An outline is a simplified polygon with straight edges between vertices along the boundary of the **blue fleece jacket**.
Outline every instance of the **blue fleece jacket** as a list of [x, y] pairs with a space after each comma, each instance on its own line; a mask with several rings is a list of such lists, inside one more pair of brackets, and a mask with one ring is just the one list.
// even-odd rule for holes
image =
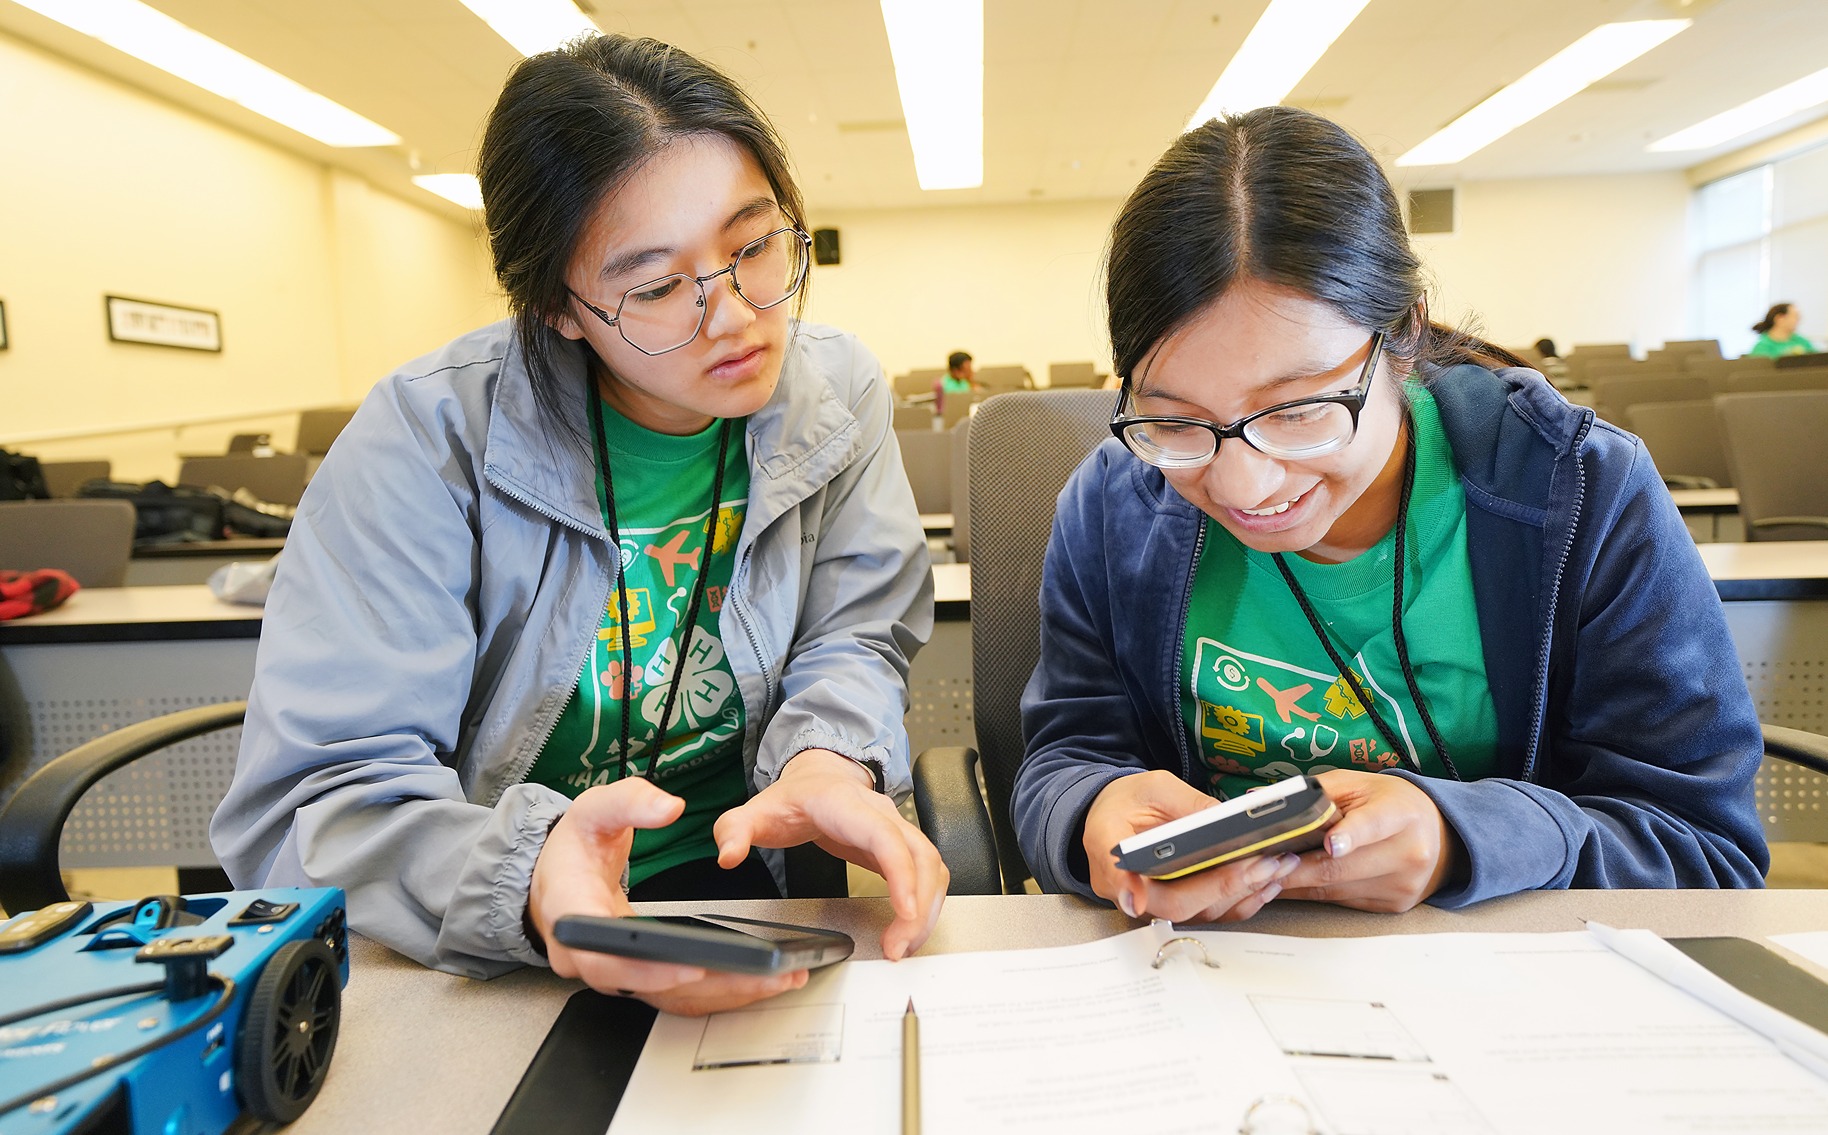
[[[1465, 487], [1469, 554], [1483, 647], [1499, 728], [1498, 776], [1465, 783], [1394, 770], [1427, 792], [1468, 849], [1467, 867], [1429, 902], [1447, 908], [1538, 887], [1759, 887], [1768, 858], [1752, 794], [1763, 749], [1759, 725], [1713, 584], [1647, 453], [1634, 437], [1567, 403], [1533, 370], [1491, 371], [1467, 364], [1427, 377]], [[1023, 852], [1042, 889], [1090, 894], [1080, 843], [1085, 815], [1097, 793], [1117, 776], [1164, 768], [1201, 787], [1178, 705], [1181, 652], [1203, 515], [1113, 439], [1089, 456], [1061, 493], [1042, 582], [1040, 660], [1021, 703], [1027, 753], [1013, 792], [1013, 817]]]

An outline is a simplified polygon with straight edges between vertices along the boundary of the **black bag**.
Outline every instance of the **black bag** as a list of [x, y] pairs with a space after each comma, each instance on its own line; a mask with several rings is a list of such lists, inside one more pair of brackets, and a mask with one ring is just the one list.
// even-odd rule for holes
[[136, 525], [134, 539], [136, 545], [197, 542], [221, 539], [225, 533], [223, 499], [207, 491], [183, 486], [173, 487], [156, 480], [145, 484], [96, 480], [85, 483], [77, 492], [81, 497], [128, 500], [136, 507]]
[[50, 499], [50, 493], [37, 458], [13, 453], [5, 449], [0, 449], [0, 501], [13, 501], [31, 499]]

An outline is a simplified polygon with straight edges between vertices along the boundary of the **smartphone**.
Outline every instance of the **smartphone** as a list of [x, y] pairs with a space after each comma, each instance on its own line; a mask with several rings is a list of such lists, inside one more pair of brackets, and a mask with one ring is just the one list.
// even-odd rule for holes
[[1338, 819], [1338, 811], [1319, 784], [1307, 776], [1295, 776], [1123, 839], [1112, 851], [1120, 868], [1159, 880], [1175, 879], [1250, 855], [1302, 852], [1321, 846], [1325, 830]]
[[852, 955], [855, 942], [844, 932], [721, 915], [609, 917], [570, 915], [557, 918], [553, 933], [559, 942], [572, 948], [644, 960], [695, 966], [726, 972], [765, 975], [830, 965]]

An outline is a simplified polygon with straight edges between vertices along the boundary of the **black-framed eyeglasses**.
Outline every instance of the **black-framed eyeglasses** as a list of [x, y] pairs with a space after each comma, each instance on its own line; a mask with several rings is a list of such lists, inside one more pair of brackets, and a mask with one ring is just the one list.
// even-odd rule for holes
[[1380, 358], [1384, 331], [1372, 335], [1363, 370], [1354, 389], [1294, 400], [1266, 408], [1227, 425], [1190, 417], [1134, 415], [1126, 413], [1133, 392], [1126, 378], [1109, 426], [1113, 434], [1142, 461], [1167, 470], [1203, 467], [1215, 457], [1223, 439], [1236, 438], [1273, 457], [1292, 460], [1314, 459], [1340, 450], [1352, 440]]
[[732, 290], [755, 310], [768, 310], [798, 293], [809, 273], [811, 236], [794, 226], [784, 226], [754, 240], [738, 251], [727, 266], [702, 278], [679, 272], [628, 289], [618, 302], [613, 315], [571, 291], [574, 298], [607, 325], [615, 328], [630, 345], [648, 356], [668, 353], [693, 341], [701, 329], [707, 309], [706, 285], [724, 275], [730, 275]]

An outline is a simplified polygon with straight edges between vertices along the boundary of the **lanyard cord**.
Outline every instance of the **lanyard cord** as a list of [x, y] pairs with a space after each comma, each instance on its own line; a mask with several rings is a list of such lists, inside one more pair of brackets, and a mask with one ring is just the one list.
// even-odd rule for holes
[[[1395, 531], [1392, 628], [1394, 643], [1405, 682], [1437, 754], [1448, 773], [1456, 780], [1461, 779], [1429, 710], [1411, 666], [1403, 625], [1403, 604], [1407, 516], [1415, 478], [1416, 450], [1413, 419], [1404, 414], [1408, 425], [1403, 480]], [[1393, 751], [1401, 755], [1405, 750], [1335, 646], [1281, 553], [1273, 553], [1273, 559], [1324, 649]], [[1411, 760], [1417, 772], [1421, 771], [1418, 761]]]
[[[593, 381], [591, 385], [591, 411], [597, 463], [603, 479], [603, 508], [615, 552], [619, 626], [622, 661], [618, 779], [625, 779], [629, 772], [631, 691], [634, 684], [631, 654], [626, 571], [622, 563], [621, 540], [604, 429], [602, 402]], [[718, 454], [713, 480], [711, 500], [700, 564], [688, 604], [675, 662], [646, 775], [651, 777], [666, 742], [666, 729], [671, 718], [710, 570], [730, 435], [730, 419], [721, 420]]]

